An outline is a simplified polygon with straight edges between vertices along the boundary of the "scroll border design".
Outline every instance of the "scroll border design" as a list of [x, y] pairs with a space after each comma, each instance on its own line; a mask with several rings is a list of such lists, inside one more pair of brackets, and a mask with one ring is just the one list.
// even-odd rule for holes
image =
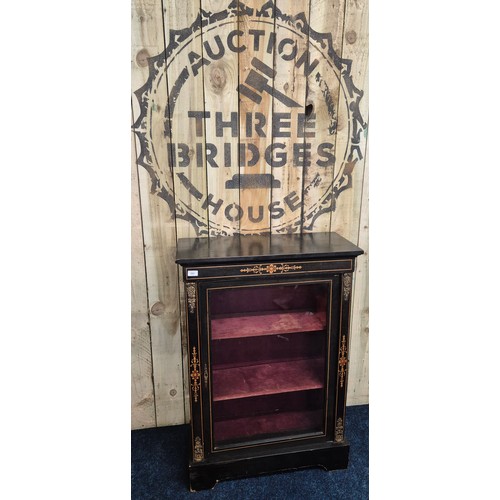
[[192, 352], [192, 358], [190, 363], [191, 371], [190, 375], [192, 380], [191, 387], [192, 389], [194, 402], [198, 402], [198, 397], [200, 389], [200, 383], [199, 385], [200, 377], [199, 367], [200, 365], [196, 347], [193, 347]]
[[193, 283], [188, 283], [186, 285], [187, 301], [190, 314], [195, 312], [197, 299], [196, 294], [196, 285]]
[[267, 273], [269, 274], [280, 273], [282, 274], [288, 272], [302, 269], [302, 266], [286, 264], [276, 264], [272, 264], [264, 265], [257, 265], [250, 267], [240, 269], [240, 272], [244, 273], [263, 274]]
[[195, 439], [193, 451], [193, 457], [194, 461], [199, 462], [203, 460], [204, 458], [203, 444], [201, 439], [200, 437], [196, 437]]
[[339, 417], [336, 422], [335, 433], [335, 442], [342, 442], [344, 439], [344, 433], [343, 418]]
[[346, 366], [348, 362], [346, 355], [347, 353], [347, 348], [346, 337], [347, 336], [343, 335], [340, 347], [339, 368], [340, 383], [340, 387], [343, 388], [344, 384], [344, 380], [346, 372]]
[[344, 274], [343, 277], [343, 290], [344, 300], [348, 301], [351, 290], [352, 284], [352, 278], [351, 274]]

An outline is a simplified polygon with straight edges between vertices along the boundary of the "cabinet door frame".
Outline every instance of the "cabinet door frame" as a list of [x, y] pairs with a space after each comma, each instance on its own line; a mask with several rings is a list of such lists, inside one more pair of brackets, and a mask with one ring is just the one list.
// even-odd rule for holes
[[[191, 364], [191, 381], [198, 380], [197, 402], [192, 401], [193, 435], [193, 458], [200, 458], [200, 445], [203, 451], [203, 459], [227, 460], [243, 455], [255, 455], [282, 450], [291, 446], [307, 446], [330, 442], [343, 443], [343, 423], [347, 380], [346, 365], [343, 366], [343, 382], [340, 388], [340, 374], [338, 361], [341, 351], [345, 360], [348, 353], [343, 350], [342, 338], [345, 338], [348, 325], [345, 320], [346, 310], [343, 273], [328, 273], [320, 274], [305, 273], [301, 276], [273, 276], [242, 278], [218, 278], [196, 283], [196, 325], [189, 324], [190, 350], [195, 345], [199, 358], [197, 367], [195, 362]], [[327, 386], [325, 390], [326, 403], [325, 432], [320, 435], [314, 434], [258, 440], [240, 445], [214, 448], [212, 434], [211, 402], [210, 331], [208, 316], [208, 291], [212, 289], [249, 286], [282, 285], [297, 283], [303, 284], [326, 283], [330, 285], [329, 324], [327, 334], [328, 344]], [[342, 440], [338, 439], [339, 435], [338, 418], [342, 418]], [[193, 390], [191, 396], [193, 400]]]

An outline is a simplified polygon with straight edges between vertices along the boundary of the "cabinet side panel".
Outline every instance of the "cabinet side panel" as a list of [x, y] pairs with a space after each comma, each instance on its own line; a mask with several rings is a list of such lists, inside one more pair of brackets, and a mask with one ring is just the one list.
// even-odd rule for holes
[[337, 375], [336, 398], [335, 430], [334, 441], [340, 443], [344, 441], [345, 415], [348, 376], [349, 344], [349, 336], [350, 308], [352, 292], [352, 273], [343, 273], [341, 277], [340, 321], [340, 333], [338, 341], [338, 364]]
[[339, 339], [342, 328], [341, 321], [341, 275], [338, 274], [332, 277], [332, 290], [330, 307], [331, 325], [329, 353], [330, 358], [329, 363], [330, 370], [329, 377], [329, 387], [327, 392], [328, 396], [327, 407], [327, 425], [326, 434], [329, 440], [334, 440], [335, 423], [338, 401], [338, 361]]
[[203, 425], [203, 375], [202, 371], [203, 359], [200, 342], [199, 312], [199, 292], [197, 284], [193, 283], [185, 283], [186, 303], [186, 311], [188, 334], [188, 371], [187, 376], [189, 380], [190, 392], [189, 391], [192, 446], [191, 462], [202, 462], [205, 458], [205, 439]]

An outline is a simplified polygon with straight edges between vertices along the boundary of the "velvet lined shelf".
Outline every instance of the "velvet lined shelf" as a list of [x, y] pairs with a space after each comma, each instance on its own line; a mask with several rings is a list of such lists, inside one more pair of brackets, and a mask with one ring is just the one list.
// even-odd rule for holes
[[213, 401], [242, 398], [322, 388], [324, 384], [323, 375], [323, 358], [318, 358], [269, 363], [234, 368], [218, 369], [214, 366], [213, 373]]
[[268, 414], [256, 417], [246, 417], [215, 422], [214, 427], [214, 435], [219, 442], [227, 442], [244, 438], [253, 439], [257, 435], [263, 436], [305, 431], [309, 429], [317, 427], [319, 432], [321, 427], [318, 422], [321, 424], [323, 416], [323, 410], [311, 410], [307, 411], [301, 411], [281, 413]]
[[273, 313], [245, 316], [239, 315], [235, 317], [221, 318], [215, 318], [211, 320], [211, 331], [213, 340], [217, 340], [268, 335], [322, 331], [325, 327], [325, 317], [319, 313], [316, 314], [310, 311], [302, 311], [300, 312]]

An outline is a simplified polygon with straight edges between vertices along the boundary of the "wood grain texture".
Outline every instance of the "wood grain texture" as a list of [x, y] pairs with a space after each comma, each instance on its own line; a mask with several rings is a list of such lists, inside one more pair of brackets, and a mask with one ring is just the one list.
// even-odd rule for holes
[[147, 299], [147, 287], [145, 269], [140, 200], [136, 159], [135, 139], [132, 135], [132, 143], [131, 147], [132, 157], [131, 192], [132, 197], [131, 230], [131, 327], [132, 331], [131, 352], [132, 365], [131, 370], [131, 386], [132, 429], [148, 428], [156, 426], [155, 405], [153, 383], [151, 340]]
[[[358, 125], [359, 137], [359, 148], [352, 153], [346, 150], [347, 144], [352, 133], [349, 123], [348, 107], [339, 104], [339, 111], [335, 154], [337, 161], [341, 158], [352, 156], [353, 165], [351, 183], [351, 187], [341, 192], [337, 200], [336, 209], [331, 216], [331, 231], [335, 231], [351, 241], [357, 241], [358, 231], [364, 168], [364, 153], [368, 129], [362, 131]], [[364, 93], [360, 102], [359, 111], [364, 122], [368, 123], [368, 2], [364, 0], [347, 0], [345, 10], [344, 37], [342, 49], [342, 58], [351, 61], [349, 65], [354, 85]]]
[[[340, 71], [324, 63], [319, 69], [312, 72], [307, 78], [307, 93], [306, 106], [310, 106], [314, 117], [314, 136], [307, 140], [311, 145], [311, 163], [316, 166], [318, 159], [318, 149], [321, 144], [331, 144], [327, 151], [335, 153], [340, 92]], [[302, 197], [305, 206], [312, 207], [304, 218], [303, 227], [303, 232], [319, 232], [330, 231], [331, 217], [331, 211], [321, 209], [321, 203], [324, 198], [332, 200], [335, 175], [339, 169], [339, 163], [342, 159], [321, 168], [304, 169], [304, 189]], [[310, 9], [310, 30], [326, 36], [322, 39], [324, 46], [316, 41], [314, 36], [309, 35], [309, 43], [311, 54], [315, 57], [327, 58], [327, 46], [330, 42], [336, 54], [342, 54], [342, 50], [344, 30], [344, 14], [345, 0], [311, 0]], [[326, 102], [330, 102], [331, 110]]]
[[[273, 175], [280, 183], [280, 187], [272, 190], [272, 201], [280, 202], [284, 206], [283, 201], [287, 196], [298, 201], [286, 206], [284, 219], [292, 222], [293, 232], [302, 232], [302, 205], [298, 200], [302, 198], [303, 186], [303, 181], [306, 159], [296, 162], [294, 153], [295, 143], [304, 141], [297, 141], [297, 129], [299, 113], [305, 114], [307, 87], [307, 78], [305, 74], [305, 64], [299, 67], [295, 64], [284, 64], [281, 58], [292, 50], [296, 50], [298, 59], [308, 50], [308, 37], [307, 33], [301, 36], [295, 31], [288, 30], [285, 22], [276, 22], [276, 39], [277, 52], [275, 56], [274, 67], [276, 74], [273, 87], [299, 105], [291, 108], [278, 98], [273, 99], [273, 114], [282, 113], [282, 123], [289, 123], [289, 137], [276, 137], [276, 132], [282, 132], [280, 127], [273, 131], [273, 144], [279, 143], [284, 145], [282, 152], [286, 154], [288, 159], [287, 166], [274, 168]], [[276, 0], [276, 9], [290, 16], [289, 24], [296, 27], [309, 23], [309, 0]], [[283, 220], [272, 220], [271, 233], [278, 233], [284, 230]], [[284, 40], [292, 40], [293, 44], [285, 49]], [[283, 49], [280, 55], [280, 45]]]
[[[193, 237], [201, 233], [206, 236], [208, 232], [207, 208], [203, 204], [208, 194], [205, 147], [206, 137], [204, 125], [199, 131], [193, 124], [193, 119], [188, 116], [189, 112], [201, 112], [205, 109], [204, 96], [203, 65], [198, 74], [190, 77], [175, 100], [171, 101], [167, 112], [172, 124], [170, 134], [158, 142], [164, 143], [171, 147], [171, 153], [174, 158], [169, 163], [172, 169], [176, 203], [176, 221], [177, 237]], [[173, 44], [177, 38], [176, 32], [190, 26], [194, 26], [200, 13], [200, 0], [185, 2], [163, 2], [165, 14], [164, 18], [165, 40], [166, 45]], [[184, 41], [179, 49], [173, 53], [167, 70], [167, 90], [170, 97], [178, 78], [189, 60], [186, 50], [179, 50], [187, 43]], [[203, 56], [201, 29], [199, 29], [188, 39], [190, 51], [202, 58]], [[188, 146], [189, 165], [181, 168], [183, 158], [182, 145]], [[197, 221], [204, 221], [204, 225], [195, 226], [188, 215], [189, 209], [198, 214]], [[185, 185], [185, 177], [196, 189], [196, 194], [192, 194]]]
[[[163, 199], [158, 196], [151, 195], [151, 179], [146, 170], [141, 167], [139, 174], [145, 255], [145, 262], [148, 287], [148, 305], [150, 312], [150, 321], [156, 415], [157, 426], [180, 424], [186, 421], [184, 408], [181, 341], [179, 314], [179, 296], [177, 271], [174, 261], [176, 234], [174, 215]], [[148, 65], [141, 62], [140, 54], [146, 50], [149, 55], [160, 54], [164, 49], [162, 5], [160, 0], [151, 0], [147, 2], [137, 0], [132, 3], [132, 54], [132, 84], [134, 89], [140, 88], [149, 77]], [[168, 155], [167, 142], [159, 131], [163, 130], [164, 110], [161, 106], [167, 99], [167, 81], [159, 88], [157, 97], [159, 106], [149, 106], [149, 122], [156, 122], [156, 126], [152, 128], [157, 135], [153, 137], [162, 177], [172, 175], [168, 165]], [[138, 104], [133, 101], [134, 120], [137, 120]]]
[[[293, 49], [289, 43], [278, 45], [287, 38], [294, 40], [298, 55], [309, 46], [311, 59], [324, 47], [317, 43], [311, 48], [311, 32], [330, 34], [333, 48], [342, 59], [351, 61], [344, 71], [349, 71], [355, 87], [364, 92], [359, 108], [363, 121], [368, 123], [368, 0], [276, 0], [275, 5], [265, 0], [250, 0], [239, 3], [226, 0], [196, 0], [188, 2], [167, 2], [160, 0], [133, 0], [131, 61], [132, 111], [134, 123], [140, 115], [139, 96], [135, 93], [150, 77], [149, 59], [162, 53], [170, 42], [171, 30], [192, 28], [191, 40], [171, 58], [147, 111], [147, 126], [151, 127], [159, 177], [162, 185], [171, 186], [175, 199], [167, 203], [143, 166], [137, 166], [139, 193], [132, 191], [133, 210], [132, 229], [134, 238], [132, 289], [132, 428], [178, 424], [189, 421], [189, 383], [183, 283], [174, 261], [177, 239], [186, 237], [255, 232], [336, 232], [368, 251], [368, 169], [366, 159], [367, 127], [359, 136], [349, 188], [332, 198], [334, 211], [327, 210], [323, 202], [320, 217], [312, 209], [321, 193], [332, 193], [352, 135], [352, 117], [345, 103], [346, 86], [322, 63], [306, 77], [303, 65], [299, 67], [281, 58]], [[366, 404], [368, 400], [368, 254], [359, 258], [354, 279], [348, 404]], [[311, 162], [317, 161], [317, 147], [323, 143], [334, 143], [335, 162], [321, 170], [293, 165], [293, 143], [297, 142], [297, 113], [306, 111], [308, 104], [315, 115], [315, 135], [302, 141], [310, 144]], [[258, 91], [262, 99], [258, 103], [237, 91], [238, 86], [245, 83], [252, 70], [266, 77], [275, 88], [300, 105], [292, 109], [271, 93]], [[281, 186], [226, 189], [226, 183], [237, 174], [272, 174]], [[199, 76], [188, 79], [171, 111], [167, 105], [172, 89], [184, 67], [191, 71], [197, 54], [209, 64], [201, 64]], [[283, 144], [289, 159], [283, 167], [269, 165], [264, 158], [265, 148], [278, 142]], [[274, 137], [272, 125], [273, 113], [291, 113], [290, 137]], [[189, 145], [190, 166], [179, 167], [179, 143]], [[295, 28], [288, 30], [302, 13], [311, 30], [300, 36]], [[199, 135], [187, 111], [210, 112], [202, 121]], [[227, 36], [233, 29], [241, 32], [232, 41], [239, 47], [246, 46], [248, 50], [237, 52], [229, 50]], [[219, 151], [216, 168], [207, 158], [207, 143]], [[255, 58], [275, 72], [273, 77], [266, 76], [255, 66]], [[272, 218], [271, 206], [274, 201], [287, 213], [284, 217]], [[335, 128], [325, 105], [326, 94], [335, 107]], [[239, 113], [237, 138], [229, 124], [235, 111]], [[225, 50], [223, 57], [217, 58], [216, 34], [222, 40]], [[214, 14], [226, 11], [226, 17], [213, 30]], [[224, 123], [221, 135], [214, 126], [217, 111]], [[260, 160], [252, 164], [252, 146], [260, 151]], [[279, 23], [268, 13], [274, 10], [285, 16]], [[131, 153], [139, 156], [141, 145], [137, 137]], [[252, 133], [247, 135], [247, 113], [251, 113]], [[264, 136], [254, 128], [265, 119]], [[257, 18], [251, 17], [249, 8], [264, 14]], [[243, 208], [241, 218], [235, 208], [225, 213], [228, 206]], [[165, 121], [171, 119], [170, 133], [165, 134]], [[269, 45], [269, 34], [275, 32], [276, 43]], [[205, 20], [200, 28], [196, 26], [197, 19]], [[190, 190], [187, 178], [196, 189]], [[260, 28], [265, 34], [255, 35]]]
[[353, 299], [351, 317], [351, 334], [348, 389], [347, 404], [352, 405], [367, 404], [369, 399], [368, 368], [369, 334], [368, 320], [369, 314], [369, 218], [368, 167], [368, 141], [367, 143], [361, 203], [358, 244], [366, 252], [357, 258], [353, 290]]
[[[368, 398], [368, 191], [368, 181], [366, 155], [368, 128], [359, 134], [359, 148], [353, 155], [352, 159], [355, 163], [352, 172], [351, 187], [341, 192], [337, 200], [336, 208], [331, 215], [331, 230], [358, 244], [367, 253], [359, 258], [354, 279], [353, 304], [351, 312], [351, 341], [348, 392], [347, 404], [368, 404]], [[359, 108], [362, 119], [368, 124], [368, 2], [364, 0], [346, 0], [343, 31], [342, 58], [350, 61], [350, 70], [354, 85], [363, 92]], [[350, 132], [348, 125], [347, 107], [341, 105], [342, 94], [339, 99], [339, 111], [336, 146], [336, 154], [337, 160], [345, 155]]]
[[[238, 189], [226, 189], [226, 183], [239, 173], [238, 95], [239, 67], [239, 55], [225, 47], [221, 51], [220, 47], [227, 45], [228, 35], [238, 28], [238, 16], [231, 16], [215, 30], [202, 27], [203, 57], [207, 64], [203, 69], [204, 93], [204, 110], [210, 112], [210, 117], [205, 118], [206, 141], [214, 151], [217, 150], [218, 156], [215, 161], [206, 163], [206, 173], [209, 193], [213, 196], [213, 201], [225, 200], [222, 208], [210, 207], [208, 214], [210, 234], [231, 234], [239, 230], [238, 212], [235, 208], [227, 212], [230, 206], [240, 206], [240, 194]], [[223, 11], [228, 3], [220, 0], [201, 0], [201, 6], [204, 11], [212, 13]], [[228, 215], [235, 220], [228, 224]]]
[[[240, 103], [239, 107], [240, 123], [240, 142], [246, 145], [245, 153], [240, 160], [240, 176], [265, 174], [272, 175], [271, 167], [265, 160], [263, 152], [270, 143], [270, 135], [273, 106], [273, 99], [271, 94], [267, 92], [262, 93], [260, 103], [255, 102], [240, 92]], [[245, 12], [241, 12], [238, 17], [238, 26], [242, 33], [239, 38], [239, 45], [247, 48], [239, 54], [239, 84], [247, 87], [247, 78], [256, 70], [255, 59], [273, 70], [274, 51], [268, 51], [264, 38], [251, 36], [251, 31], [272, 31], [274, 22], [268, 18], [257, 18], [249, 15]], [[270, 187], [252, 188], [240, 188], [240, 206], [246, 209], [240, 223], [240, 232], [268, 232], [270, 225], [270, 216], [268, 208], [271, 198], [271, 191]], [[264, 137], [256, 133], [254, 125], [251, 134], [247, 134], [247, 116], [251, 115], [253, 125], [257, 120], [256, 113], [260, 113], [259, 122], [266, 121], [263, 130]], [[258, 12], [265, 6], [266, 2], [261, 0], [251, 0], [245, 3], [254, 12]], [[260, 153], [260, 157], [255, 165], [253, 161], [254, 153], [250, 151], [251, 146]], [[270, 81], [272, 86], [272, 77], [266, 76]]]
[[[205, 147], [206, 141], [206, 130], [204, 121], [200, 130], [191, 124], [188, 111], [200, 112], [205, 110], [204, 95], [203, 65], [200, 74], [190, 81], [189, 87], [180, 92], [174, 108], [167, 111], [172, 124], [170, 136], [165, 139], [171, 144], [171, 154], [178, 157], [172, 166], [175, 194], [185, 203], [176, 205], [176, 239], [200, 235], [206, 237], [209, 231], [209, 221], [208, 209], [202, 203], [207, 199], [208, 189]], [[175, 32], [196, 24], [202, 3], [198, 0], [191, 2], [164, 2], [165, 16], [164, 20], [165, 40], [167, 45], [176, 39]], [[190, 407], [189, 403], [190, 393], [188, 361], [186, 315], [184, 304], [185, 296], [184, 282], [174, 263], [172, 261], [170, 271], [172, 279], [177, 275], [178, 297], [178, 308], [181, 336], [181, 360], [183, 387], [183, 394], [185, 421], [188, 422], [190, 417]], [[173, 56], [167, 71], [169, 92], [186, 64], [186, 57]], [[173, 167], [180, 164], [177, 150], [179, 143], [190, 145], [189, 155], [192, 160], [184, 173]], [[203, 57], [201, 28], [197, 37], [193, 38], [190, 45], [192, 51]], [[198, 221], [204, 221], [205, 225], [194, 226], [191, 221], [183, 217], [185, 208], [189, 208], [199, 215]], [[186, 175], [199, 193], [195, 196], [190, 194], [181, 180], [179, 174]]]

